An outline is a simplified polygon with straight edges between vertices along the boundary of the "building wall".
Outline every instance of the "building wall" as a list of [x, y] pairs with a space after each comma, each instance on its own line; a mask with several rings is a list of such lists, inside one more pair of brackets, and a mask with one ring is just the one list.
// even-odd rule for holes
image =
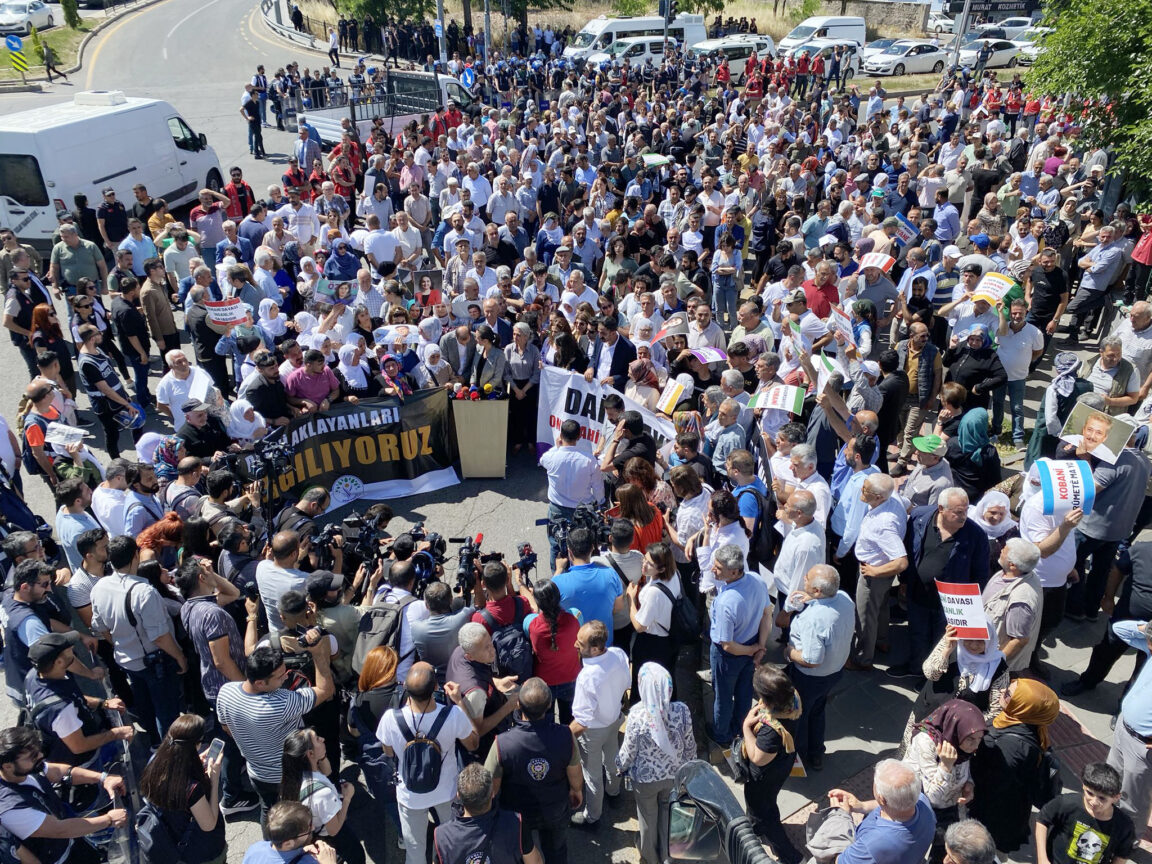
[[848, 0], [843, 12], [841, 0], [823, 0], [818, 15], [842, 15], [863, 17], [866, 21], [869, 39], [874, 38], [879, 34], [898, 33], [921, 34], [925, 33], [930, 3], [896, 2], [889, 0]]

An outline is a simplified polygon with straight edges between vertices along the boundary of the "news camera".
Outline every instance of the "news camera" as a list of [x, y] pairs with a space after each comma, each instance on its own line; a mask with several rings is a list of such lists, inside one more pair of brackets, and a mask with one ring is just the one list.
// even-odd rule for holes
[[550, 539], [556, 541], [557, 557], [568, 558], [568, 536], [572, 529], [583, 528], [591, 533], [594, 547], [599, 549], [608, 545], [610, 541], [610, 527], [604, 514], [591, 504], [584, 503], [577, 506], [570, 519], [544, 519], [536, 520], [535, 525], [547, 526], [547, 532]]

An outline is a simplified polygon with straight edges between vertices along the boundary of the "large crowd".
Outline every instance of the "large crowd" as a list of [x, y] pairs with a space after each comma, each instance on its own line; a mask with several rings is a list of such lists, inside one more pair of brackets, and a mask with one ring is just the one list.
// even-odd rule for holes
[[[45, 259], [0, 227], [4, 325], [30, 379], [19, 407], [0, 418], [5, 686], [20, 723], [0, 732], [1, 854], [43, 863], [99, 861], [127, 822], [155, 861], [224, 862], [226, 817], [258, 810], [265, 839], [246, 850], [248, 864], [365, 861], [348, 809], [364, 793], [397, 833], [406, 862], [567, 862], [569, 826], [595, 833], [627, 783], [636, 810], [641, 861], [662, 861], [661, 815], [679, 767], [711, 751], [739, 780], [754, 829], [779, 861], [987, 864], [1030, 843], [1040, 864], [1121, 864], [1147, 826], [1152, 797], [1151, 545], [1137, 536], [1152, 520], [1148, 424], [1152, 378], [1152, 218], [1103, 204], [1109, 154], [1082, 144], [1078, 115], [1063, 102], [991, 73], [962, 69], [909, 103], [776, 58], [704, 65], [672, 51], [662, 68], [574, 67], [554, 58], [477, 67], [477, 88], [516, 97], [470, 116], [451, 103], [392, 135], [381, 120], [364, 136], [352, 124], [327, 154], [304, 112], [281, 182], [254, 191], [237, 166], [180, 221], [141, 185], [60, 211], [58, 239]], [[393, 510], [381, 502], [364, 512], [371, 553], [324, 526], [331, 491], [318, 486], [272, 508], [236, 465], [272, 431], [342, 401], [403, 398], [425, 388], [504, 393], [512, 451], [546, 471], [550, 553], [538, 579], [492, 557], [459, 562], [455, 596], [432, 536], [387, 531]], [[825, 768], [827, 705], [845, 674], [898, 678], [910, 698], [908, 714], [876, 719], [875, 737], [901, 740], [896, 754], [876, 764], [872, 801], [834, 789], [829, 814], [802, 852], [785, 832], [776, 798], [792, 774]], [[1108, 759], [1083, 768], [1080, 790], [1064, 795], [1050, 744], [1060, 708], [1043, 647], [1063, 621], [1099, 636], [1088, 665], [1061, 693], [1070, 698], [1099, 685], [1130, 646], [1138, 662], [1117, 709]], [[606, 432], [593, 447], [574, 419], [537, 441], [541, 371], [550, 366], [599, 384]], [[1093, 507], [1053, 513], [1041, 474], [1050, 459], [1082, 461], [1095, 482]], [[293, 97], [292, 66], [245, 85], [244, 112], [259, 156], [268, 102]], [[938, 583], [978, 586], [988, 630], [962, 636], [946, 619]], [[247, 308], [242, 320], [221, 324], [205, 303], [235, 297]], [[44, 483], [59, 509], [37, 515], [21, 493]], [[676, 434], [657, 442], [645, 418], [664, 411]], [[1071, 438], [1064, 429], [1076, 409], [1092, 415]]]

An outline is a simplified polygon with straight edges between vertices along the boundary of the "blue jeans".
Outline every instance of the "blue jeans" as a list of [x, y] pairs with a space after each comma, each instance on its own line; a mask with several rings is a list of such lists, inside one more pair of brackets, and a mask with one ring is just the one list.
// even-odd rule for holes
[[134, 387], [138, 402], [141, 408], [147, 409], [152, 403], [152, 397], [148, 388], [149, 364], [141, 362], [138, 355], [130, 354], [128, 358], [134, 374], [135, 382]]
[[752, 703], [753, 692], [752, 681], [754, 667], [752, 655], [737, 656], [728, 653], [713, 643], [710, 648], [710, 663], [714, 693], [713, 733], [717, 742], [729, 745], [742, 726], [745, 715]]
[[739, 291], [735, 277], [718, 276], [715, 280], [713, 291], [713, 311], [718, 323], [726, 330], [730, 330], [736, 326], [737, 320], [736, 316], [739, 303]]
[[993, 390], [992, 397], [992, 425], [995, 433], [1000, 435], [1004, 413], [1004, 398], [1006, 394], [1010, 405], [1012, 428], [1012, 441], [1022, 443], [1024, 439], [1024, 401], [1026, 381], [1022, 379], [1014, 381], [1009, 381]]
[[267, 114], [268, 98], [266, 94], [261, 94], [258, 99], [258, 104], [261, 122], [267, 125]]
[[141, 726], [150, 733], [155, 729], [159, 735], [159, 740], [164, 738], [170, 726], [181, 713], [183, 701], [182, 684], [175, 661], [164, 652], [157, 662], [151, 664], [146, 661], [144, 669], [138, 671], [126, 670], [134, 702], [133, 711]]
[[575, 681], [562, 684], [549, 686], [552, 697], [558, 708], [559, 713], [558, 718], [560, 723], [568, 724], [573, 720], [572, 709], [575, 692]]

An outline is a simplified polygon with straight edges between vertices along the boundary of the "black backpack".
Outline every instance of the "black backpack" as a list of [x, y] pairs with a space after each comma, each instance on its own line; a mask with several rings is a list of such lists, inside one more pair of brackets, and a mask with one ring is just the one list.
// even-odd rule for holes
[[407, 595], [397, 602], [383, 601], [373, 604], [363, 615], [359, 624], [359, 631], [353, 654], [352, 663], [353, 670], [358, 674], [362, 671], [364, 661], [368, 653], [374, 648], [383, 645], [392, 648], [396, 651], [400, 664], [413, 654], [414, 650], [402, 655], [400, 651], [400, 640], [405, 608], [416, 601], [415, 596]]
[[683, 591], [679, 597], [675, 597], [667, 586], [659, 581], [653, 581], [652, 584], [666, 596], [672, 605], [669, 626], [669, 636], [675, 644], [679, 646], [696, 644], [700, 640], [701, 630], [701, 622], [697, 608], [688, 598]]
[[775, 540], [773, 523], [768, 517], [771, 512], [770, 505], [770, 500], [757, 489], [749, 488], [741, 491], [737, 496], [737, 501], [747, 494], [751, 494], [755, 497], [757, 504], [757, 513], [749, 541], [748, 562], [748, 568], [751, 572], [760, 564], [766, 564], [770, 561]]
[[438, 735], [452, 709], [448, 707], [438, 708], [437, 715], [427, 732], [413, 733], [403, 715], [402, 709], [394, 709], [393, 713], [398, 727], [407, 742], [399, 760], [399, 775], [408, 791], [414, 793], [426, 793], [434, 791], [439, 784], [443, 763], [446, 757], [437, 740]]
[[522, 628], [525, 614], [522, 597], [516, 596], [514, 600], [515, 613], [513, 623], [501, 627], [488, 610], [482, 610], [481, 614], [492, 633], [492, 639], [496, 654], [496, 665], [500, 676], [517, 676], [518, 683], [523, 683], [533, 676], [533, 654], [530, 641]]
[[[193, 818], [190, 811], [162, 811], [146, 799], [135, 817], [135, 830], [142, 861], [146, 864], [173, 864], [183, 860], [192, 835], [193, 825]], [[169, 819], [181, 820], [183, 825], [172, 825]]]

